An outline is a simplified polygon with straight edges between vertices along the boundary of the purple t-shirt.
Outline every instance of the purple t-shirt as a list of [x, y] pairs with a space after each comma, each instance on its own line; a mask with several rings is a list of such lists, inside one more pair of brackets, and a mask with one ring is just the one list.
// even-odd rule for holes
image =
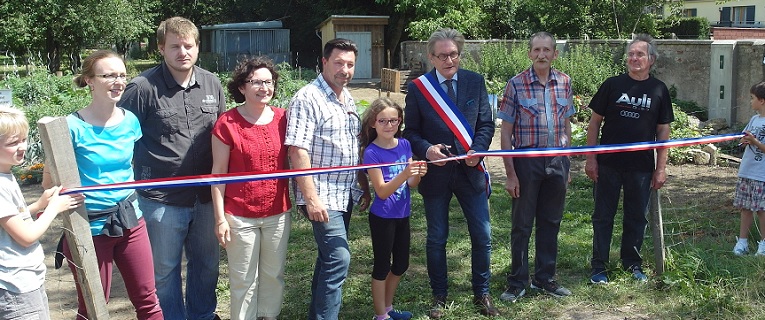
[[[400, 218], [409, 217], [411, 208], [410, 197], [410, 190], [407, 182], [405, 182], [392, 194], [386, 199], [382, 199], [375, 195], [375, 198], [370, 208], [370, 213], [382, 218]], [[368, 164], [393, 163], [407, 162], [412, 156], [412, 150], [409, 141], [402, 138], [398, 138], [398, 145], [391, 149], [384, 149], [372, 143], [364, 150], [363, 163]], [[380, 168], [385, 182], [388, 182], [405, 169], [407, 165], [395, 165]]]

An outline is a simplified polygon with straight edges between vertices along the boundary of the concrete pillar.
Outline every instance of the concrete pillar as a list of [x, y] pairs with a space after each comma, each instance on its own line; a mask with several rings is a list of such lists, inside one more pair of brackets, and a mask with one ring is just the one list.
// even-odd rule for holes
[[735, 118], [733, 107], [734, 103], [735, 93], [733, 72], [734, 62], [734, 55], [736, 48], [736, 40], [720, 40], [711, 42], [711, 49], [709, 99], [709, 107], [708, 111], [710, 119], [719, 118], [725, 118], [730, 125]]

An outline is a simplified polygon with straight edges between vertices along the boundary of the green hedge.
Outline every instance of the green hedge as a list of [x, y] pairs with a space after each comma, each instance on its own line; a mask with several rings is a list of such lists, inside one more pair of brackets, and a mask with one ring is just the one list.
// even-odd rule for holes
[[709, 22], [705, 17], [685, 17], [678, 20], [672, 20], [668, 19], [664, 20], [660, 20], [658, 28], [664, 38], [671, 38], [673, 33], [680, 39], [708, 39], [710, 31]]

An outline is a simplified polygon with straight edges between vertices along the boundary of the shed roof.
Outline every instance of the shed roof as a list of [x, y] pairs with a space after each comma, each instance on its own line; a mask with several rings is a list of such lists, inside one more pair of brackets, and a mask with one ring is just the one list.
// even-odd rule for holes
[[233, 29], [237, 30], [258, 29], [277, 29], [282, 28], [282, 22], [277, 20], [272, 21], [263, 21], [251, 22], [231, 23], [212, 25], [202, 26], [201, 29], [204, 30], [210, 30]]
[[368, 25], [387, 25], [388, 23], [389, 16], [378, 16], [356, 15], [332, 15], [316, 26], [316, 29], [321, 29], [325, 25], [331, 22], [335, 24], [345, 24]]

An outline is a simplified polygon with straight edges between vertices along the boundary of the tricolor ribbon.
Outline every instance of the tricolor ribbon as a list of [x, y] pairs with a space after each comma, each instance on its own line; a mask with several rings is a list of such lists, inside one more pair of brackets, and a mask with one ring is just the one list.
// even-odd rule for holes
[[[354, 170], [363, 170], [398, 165], [407, 165], [406, 161], [397, 163], [375, 164], [289, 170], [280, 170], [268, 172], [243, 172], [223, 174], [213, 174], [143, 180], [119, 183], [67, 188], [62, 190], [60, 194], [69, 194], [96, 191], [102, 191], [128, 189], [150, 189], [195, 186], [205, 186], [263, 180], [289, 178]], [[670, 148], [722, 142], [737, 139], [743, 137], [744, 133], [736, 133], [703, 137], [661, 141], [606, 145], [560, 148], [535, 148], [512, 150], [493, 150], [478, 152], [468, 155], [461, 155], [435, 161], [430, 161], [429, 163], [445, 162], [466, 159], [472, 157], [520, 157], [563, 156], [625, 152]]]

